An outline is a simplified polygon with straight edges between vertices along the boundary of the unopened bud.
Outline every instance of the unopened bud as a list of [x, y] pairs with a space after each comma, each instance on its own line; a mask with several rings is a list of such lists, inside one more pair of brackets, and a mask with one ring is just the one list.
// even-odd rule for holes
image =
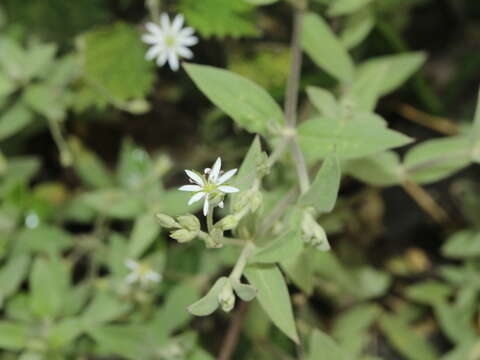
[[322, 226], [317, 223], [313, 216], [310, 212], [306, 211], [303, 218], [302, 223], [302, 229], [304, 242], [309, 245], [312, 246], [321, 251], [326, 251], [330, 250], [330, 247], [327, 236]]
[[223, 246], [222, 244], [223, 236], [223, 232], [222, 228], [214, 227], [208, 235], [206, 239], [205, 240], [206, 242], [206, 246], [210, 248], [219, 248]]
[[268, 175], [270, 171], [270, 166], [269, 157], [266, 152], [263, 152], [258, 156], [257, 161], [257, 173], [259, 177], [262, 177]]
[[180, 243], [183, 243], [188, 242], [192, 240], [197, 236], [198, 232], [194, 231], [190, 231], [185, 229], [181, 229], [173, 231], [172, 231], [169, 236], [176, 240]]
[[182, 228], [184, 228], [188, 230], [198, 232], [200, 229], [200, 223], [197, 217], [193, 215], [189, 214], [185, 215], [184, 215], [177, 217], [177, 219]]
[[228, 215], [221, 220], [218, 225], [221, 229], [225, 231], [234, 229], [238, 224], [239, 221], [235, 215]]
[[157, 212], [156, 217], [162, 227], [167, 228], [179, 228], [180, 226], [174, 219], [174, 218], [165, 214], [159, 213], [158, 214]]
[[223, 311], [228, 312], [230, 312], [233, 308], [235, 304], [235, 297], [232, 286], [229, 279], [229, 281], [225, 282], [225, 284], [219, 294], [218, 299], [218, 300]]

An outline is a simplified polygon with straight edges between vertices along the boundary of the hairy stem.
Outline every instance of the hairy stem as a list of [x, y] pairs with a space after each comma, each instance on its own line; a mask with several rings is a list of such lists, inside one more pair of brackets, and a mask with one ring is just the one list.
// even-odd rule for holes
[[248, 241], [244, 247], [241, 253], [234, 266], [230, 275], [230, 278], [238, 280], [240, 279], [247, 264], [248, 257], [251, 255], [253, 250], [254, 250], [255, 246], [251, 241]]

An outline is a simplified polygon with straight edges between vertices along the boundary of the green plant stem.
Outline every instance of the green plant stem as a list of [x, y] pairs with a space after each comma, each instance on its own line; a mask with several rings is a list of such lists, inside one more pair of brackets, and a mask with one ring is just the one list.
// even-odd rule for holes
[[65, 167], [71, 166], [73, 162], [73, 157], [69, 148], [63, 136], [60, 126], [60, 120], [48, 119], [48, 123], [49, 129], [53, 139], [56, 144], [59, 151], [61, 164]]
[[252, 241], [248, 241], [245, 245], [240, 255], [235, 264], [229, 277], [232, 279], [240, 280], [240, 279], [247, 264], [248, 258], [252, 253], [255, 247], [255, 246]]
[[212, 231], [213, 227], [213, 208], [210, 204], [209, 207], [207, 215], [207, 227], [209, 234]]

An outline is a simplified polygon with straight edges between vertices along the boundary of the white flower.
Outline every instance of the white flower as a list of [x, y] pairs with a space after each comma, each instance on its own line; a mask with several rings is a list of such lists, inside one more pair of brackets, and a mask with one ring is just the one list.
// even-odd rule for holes
[[144, 286], [148, 285], [149, 282], [153, 282], [157, 283], [161, 281], [162, 277], [159, 273], [153, 271], [149, 265], [145, 263], [142, 263], [129, 259], [125, 261], [125, 266], [131, 270], [130, 274], [125, 279], [128, 284], [132, 284], [139, 281], [141, 285]]
[[[218, 195], [221, 195], [229, 193], [235, 193], [239, 191], [239, 189], [225, 184], [230, 178], [234, 176], [237, 171], [237, 169], [230, 170], [223, 174], [221, 174], [221, 158], [219, 157], [215, 162], [212, 168], [206, 168], [203, 176], [193, 171], [185, 170], [186, 173], [193, 185], [184, 185], [178, 189], [182, 191], [194, 192], [194, 195], [190, 199], [188, 203], [189, 205], [204, 198], [203, 215], [207, 215], [211, 200]], [[220, 201], [218, 205], [223, 208], [223, 201]]]
[[188, 27], [182, 28], [184, 21], [183, 15], [179, 14], [170, 23], [170, 17], [165, 13], [161, 13], [160, 26], [152, 22], [147, 22], [146, 27], [149, 33], [143, 35], [142, 40], [151, 46], [146, 55], [146, 60], [152, 60], [156, 58], [156, 62], [158, 66], [162, 66], [168, 61], [170, 68], [174, 71], [179, 70], [179, 58], [185, 58], [190, 59], [194, 55], [188, 47], [195, 45], [198, 41], [197, 37], [193, 36], [194, 32], [194, 28]]

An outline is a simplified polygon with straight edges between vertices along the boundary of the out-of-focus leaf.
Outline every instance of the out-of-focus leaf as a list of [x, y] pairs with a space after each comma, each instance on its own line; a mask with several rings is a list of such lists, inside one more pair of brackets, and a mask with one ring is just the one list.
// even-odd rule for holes
[[209, 315], [215, 311], [219, 307], [219, 302], [218, 297], [221, 291], [224, 286], [229, 280], [225, 277], [220, 277], [215, 283], [209, 291], [205, 296], [188, 307], [188, 311], [192, 314], [198, 316], [205, 316]]
[[117, 298], [113, 295], [105, 291], [98, 291], [81, 316], [86, 327], [94, 327], [114, 320], [125, 314], [130, 308], [130, 304]]
[[13, 320], [18, 321], [25, 323], [31, 323], [37, 321], [37, 320], [31, 311], [29, 302], [29, 298], [27, 294], [18, 292], [9, 299], [6, 304], [5, 309], [6, 318]]
[[368, 184], [376, 186], [389, 186], [399, 184], [402, 180], [403, 177], [402, 170], [398, 154], [392, 151], [386, 151], [360, 159], [350, 160], [343, 163], [343, 168], [346, 173]]
[[423, 142], [409, 150], [406, 155], [404, 161], [405, 170], [411, 179], [419, 183], [430, 183], [441, 179], [447, 177], [465, 167], [470, 163], [470, 150], [471, 144], [469, 138], [462, 136], [450, 137], [430, 140]]
[[372, 10], [368, 8], [365, 8], [351, 15], [346, 21], [343, 29], [340, 35], [340, 40], [344, 46], [348, 49], [352, 49], [358, 45], [369, 35], [375, 24], [375, 19]]
[[304, 26], [302, 34], [302, 44], [303, 48], [316, 64], [325, 71], [342, 82], [348, 82], [352, 80], [354, 75], [354, 66], [353, 62], [345, 48], [323, 19], [319, 16], [313, 13], [308, 13], [305, 17], [304, 22]]
[[384, 150], [401, 146], [411, 142], [410, 138], [398, 132], [386, 128], [382, 124], [365, 119], [352, 121], [340, 122], [327, 118], [313, 118], [300, 125], [298, 131], [300, 144], [308, 160], [317, 160], [325, 157], [334, 150], [339, 159], [354, 159], [364, 157]]
[[149, 155], [145, 150], [135, 145], [131, 140], [128, 139], [123, 141], [120, 153], [120, 159], [118, 164], [116, 173], [117, 179], [120, 185], [128, 189], [138, 189], [146, 179], [147, 175], [148, 175], [152, 165]]
[[472, 137], [474, 146], [477, 147], [480, 145], [480, 90], [479, 88], [477, 104], [473, 122], [473, 130]]
[[475, 360], [479, 358], [480, 350], [480, 341], [465, 341], [461, 343], [463, 344], [458, 345], [452, 350], [440, 358], [442, 360]]
[[145, 210], [143, 202], [138, 196], [119, 189], [103, 189], [84, 194], [84, 199], [88, 204], [90, 206], [98, 212], [105, 215], [113, 218], [126, 219], [130, 219], [135, 217], [144, 212]]
[[271, 263], [280, 262], [284, 260], [298, 256], [304, 247], [300, 232], [299, 226], [273, 240], [268, 243], [264, 247], [256, 248], [250, 259], [251, 262], [256, 263]]
[[47, 339], [48, 344], [50, 349], [60, 349], [67, 346], [84, 331], [82, 324], [81, 319], [77, 318], [67, 318], [63, 319], [57, 323], [50, 329]]
[[158, 222], [155, 218], [153, 214], [149, 213], [144, 214], [139, 216], [136, 220], [131, 234], [128, 252], [128, 256], [132, 258], [137, 258], [141, 256], [145, 251], [152, 243], [158, 235], [160, 231], [160, 226]]
[[78, 284], [69, 291], [65, 296], [65, 302], [62, 313], [67, 316], [71, 316], [75, 315], [83, 309], [90, 295], [91, 291], [91, 284], [86, 281]]
[[407, 323], [397, 316], [384, 314], [380, 320], [380, 325], [388, 340], [396, 349], [402, 355], [409, 360], [433, 360], [438, 359], [438, 355], [433, 346], [418, 334], [413, 331]]
[[316, 108], [320, 113], [321, 117], [327, 117], [333, 119], [337, 119], [339, 115], [339, 106], [335, 98], [332, 93], [322, 88], [311, 86], [307, 88], [307, 93], [310, 101]]
[[24, 156], [20, 157], [10, 157], [8, 164], [8, 177], [12, 178], [16, 180], [22, 180], [26, 181], [31, 179], [38, 171], [41, 165], [41, 164], [38, 158], [31, 156]]
[[299, 340], [293, 315], [292, 306], [290, 302], [290, 297], [282, 274], [276, 265], [254, 265], [246, 268], [244, 273], [250, 283], [258, 289], [258, 293], [257, 298], [264, 310], [269, 316], [273, 323], [297, 344]]
[[101, 92], [105, 92], [116, 101], [123, 102], [133, 98], [142, 98], [149, 92], [154, 80], [153, 64], [145, 61], [145, 49], [136, 30], [126, 23], [118, 22], [114, 24], [88, 32], [82, 37], [81, 47], [83, 58], [85, 76], [89, 84]]
[[31, 112], [21, 103], [18, 103], [14, 105], [0, 116], [0, 141], [14, 135], [24, 128], [30, 124], [33, 119]]
[[14, 92], [17, 86], [16, 85], [5, 73], [1, 72], [0, 73], [0, 104], [2, 100], [13, 92]]
[[0, 307], [4, 300], [15, 292], [20, 285], [27, 273], [30, 262], [30, 258], [25, 254], [20, 254], [15, 256], [11, 256], [5, 264], [3, 264], [0, 270]]
[[254, 10], [254, 6], [243, 0], [234, 0], [230, 1], [216, 0], [205, 0], [201, 1], [191, 0], [180, 0], [179, 9], [186, 17], [189, 24], [199, 31], [202, 36], [207, 37], [215, 36], [221, 38], [228, 36], [236, 38], [250, 36], [257, 36], [259, 32], [255, 24]]
[[480, 256], [480, 232], [472, 230], [464, 230], [457, 232], [450, 236], [445, 243], [442, 248], [442, 252], [445, 256], [455, 258], [464, 258]]
[[6, 321], [0, 321], [0, 348], [7, 350], [15, 351], [24, 349], [27, 344], [28, 338], [28, 334], [29, 330], [27, 325], [22, 323], [17, 323]]
[[279, 0], [243, 0], [245, 1], [252, 4], [257, 5], [266, 5], [274, 3], [278, 1]]
[[373, 0], [339, 0], [332, 2], [328, 9], [328, 16], [337, 16], [350, 14], [354, 12], [359, 10], [369, 4]]
[[308, 360], [317, 360], [321, 359], [336, 360], [353, 360], [351, 357], [347, 356], [334, 340], [330, 337], [324, 333], [317, 329], [314, 329], [310, 337], [309, 343], [310, 343], [309, 353]]
[[17, 42], [11, 38], [7, 37], [0, 37], [0, 64], [6, 72], [9, 77], [17, 81], [24, 81], [24, 60], [26, 56], [25, 50], [21, 48]]
[[24, 94], [24, 101], [30, 108], [48, 119], [57, 121], [64, 120], [66, 113], [66, 109], [69, 103], [68, 93], [66, 89], [60, 89], [44, 84], [35, 84], [28, 86]]
[[35, 44], [29, 48], [25, 57], [23, 60], [24, 72], [24, 76], [29, 79], [36, 77], [40, 77], [46, 74], [47, 69], [52, 66], [55, 55], [57, 51], [57, 46], [54, 44]]
[[313, 206], [318, 212], [328, 212], [332, 211], [335, 205], [337, 198], [340, 185], [341, 172], [336, 153], [332, 153], [326, 157], [311, 186], [307, 192], [300, 197], [299, 202], [299, 206]]
[[406, 294], [408, 298], [414, 301], [426, 304], [432, 305], [447, 298], [452, 292], [452, 288], [444, 283], [437, 281], [432, 280], [429, 280], [410, 286], [406, 289]]
[[200, 348], [198, 348], [193, 351], [193, 353], [189, 356], [188, 360], [214, 360], [214, 357], [212, 356], [204, 350]]
[[362, 298], [366, 299], [373, 298], [384, 295], [388, 289], [391, 283], [391, 277], [389, 273], [380, 271], [373, 268], [369, 266], [365, 266], [354, 271], [354, 277], [357, 279], [359, 288], [354, 291]]
[[435, 315], [439, 322], [442, 330], [449, 339], [454, 342], [459, 344], [465, 341], [470, 342], [478, 338], [474, 327], [472, 323], [471, 313], [461, 306], [448, 304], [444, 301], [438, 301], [434, 307]]
[[31, 252], [46, 253], [51, 255], [58, 254], [62, 251], [73, 245], [73, 237], [68, 233], [60, 228], [49, 225], [42, 225], [33, 229], [22, 229], [18, 236], [15, 247], [15, 251], [19, 254], [27, 252]]
[[229, 71], [209, 66], [192, 64], [184, 65], [187, 72], [198, 87], [214, 104], [225, 112], [236, 121], [238, 125], [253, 133], [259, 133], [264, 135], [268, 133], [269, 127], [283, 123], [283, 113], [279, 106], [271, 96], [263, 89], [253, 82]]

